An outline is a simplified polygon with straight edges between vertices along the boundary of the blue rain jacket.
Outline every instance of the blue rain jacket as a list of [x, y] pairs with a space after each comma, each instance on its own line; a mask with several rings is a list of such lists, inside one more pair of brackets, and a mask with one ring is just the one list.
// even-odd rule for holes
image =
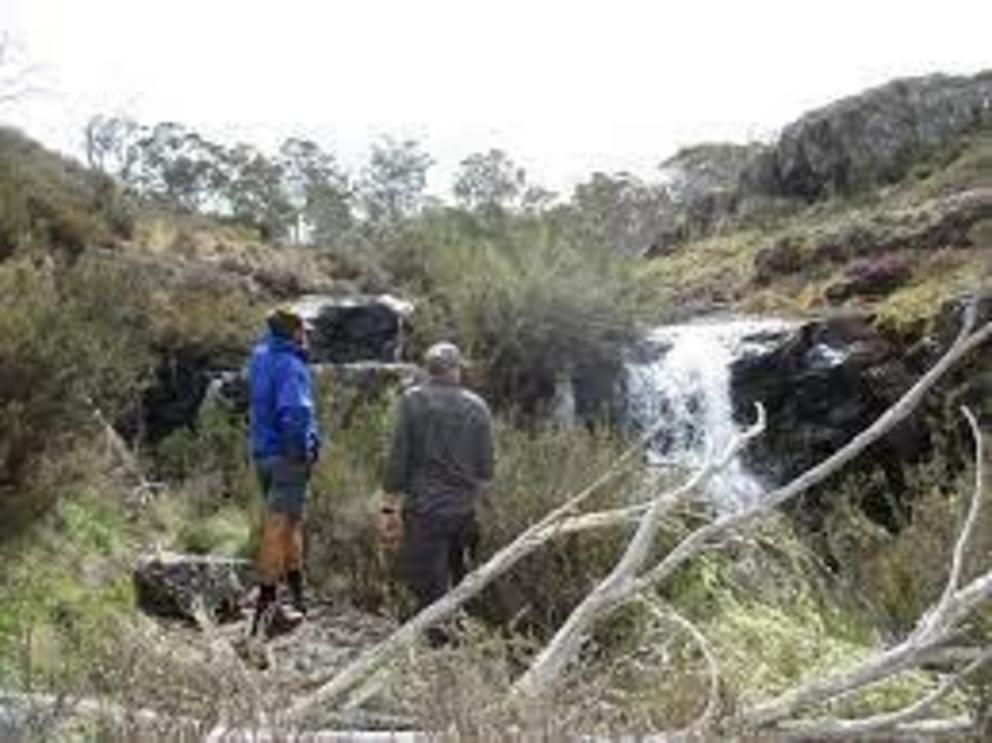
[[249, 378], [251, 394], [250, 415], [250, 428], [252, 455], [257, 460], [281, 456], [301, 461], [315, 461], [318, 455], [321, 443], [314, 407], [312, 375], [307, 363], [307, 353], [291, 340], [268, 334], [254, 346], [249, 365]]

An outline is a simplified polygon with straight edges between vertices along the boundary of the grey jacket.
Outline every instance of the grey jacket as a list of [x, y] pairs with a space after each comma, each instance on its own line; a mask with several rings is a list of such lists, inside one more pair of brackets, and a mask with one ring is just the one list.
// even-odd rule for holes
[[388, 459], [384, 487], [389, 492], [406, 494], [405, 508], [415, 514], [459, 515], [471, 513], [483, 487], [493, 476], [494, 454], [491, 416], [488, 407], [480, 397], [459, 386], [431, 381], [409, 389], [401, 398]]

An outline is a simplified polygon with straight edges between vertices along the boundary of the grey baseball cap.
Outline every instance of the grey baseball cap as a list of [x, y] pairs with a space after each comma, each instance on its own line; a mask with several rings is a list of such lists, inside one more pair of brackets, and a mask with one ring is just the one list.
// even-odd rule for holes
[[465, 364], [461, 353], [457, 346], [450, 342], [444, 341], [433, 345], [425, 352], [424, 362], [428, 371], [432, 373], [439, 373], [463, 367]]

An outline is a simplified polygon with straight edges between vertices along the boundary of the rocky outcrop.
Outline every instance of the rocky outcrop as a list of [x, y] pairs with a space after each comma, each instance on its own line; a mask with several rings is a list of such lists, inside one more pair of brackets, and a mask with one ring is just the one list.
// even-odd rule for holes
[[992, 71], [970, 77], [938, 75], [899, 80], [838, 101], [807, 114], [785, 128], [775, 146], [749, 164], [742, 178], [742, 190], [812, 200], [838, 193], [850, 193], [864, 187], [892, 182], [902, 178], [920, 157], [947, 145], [962, 135], [992, 121]]
[[223, 620], [240, 617], [240, 604], [251, 584], [251, 566], [248, 561], [225, 557], [167, 553], [143, 556], [133, 570], [133, 580], [138, 606], [144, 611], [155, 616], [196, 620], [195, 611], [199, 605], [214, 619]]
[[[962, 297], [943, 306], [936, 315], [932, 332], [908, 348], [884, 337], [874, 326], [870, 316], [850, 315], [807, 322], [778, 342], [735, 362], [730, 372], [735, 419], [742, 423], [749, 421], [755, 401], [764, 403], [768, 414], [768, 429], [745, 451], [748, 467], [773, 483], [785, 483], [833, 453], [868, 426], [906, 392], [951, 343], [961, 327], [963, 306], [971, 297]], [[816, 529], [831, 506], [821, 499], [844, 478], [877, 471], [881, 476], [859, 481], [860, 505], [872, 519], [895, 531], [909, 519], [914, 493], [907, 488], [907, 468], [925, 455], [936, 454], [940, 466], [959, 473], [970, 464], [972, 444], [956, 410], [961, 403], [968, 404], [986, 426], [992, 421], [992, 342], [945, 376], [921, 407], [831, 481], [808, 492], [794, 510], [801, 522]], [[992, 292], [978, 296], [978, 323], [992, 319]]]
[[405, 341], [404, 331], [413, 309], [412, 305], [389, 295], [374, 296], [351, 296], [343, 297], [311, 296], [302, 298], [296, 304], [311, 326], [311, 358], [314, 363], [347, 363], [363, 361], [398, 362], [402, 358]]
[[[744, 424], [752, 414], [754, 403], [761, 402], [767, 409], [769, 425], [766, 433], [751, 445], [745, 454], [748, 467], [772, 483], [786, 482], [833, 453], [870, 424], [912, 384], [920, 371], [921, 359], [910, 356], [878, 334], [868, 317], [853, 315], [806, 323], [770, 349], [738, 359], [731, 368], [732, 399], [736, 418]], [[886, 486], [876, 491], [865, 491], [863, 507], [872, 518], [894, 530], [905, 520], [902, 510], [909, 501], [903, 467], [918, 458], [929, 446], [928, 432], [916, 417], [900, 425], [859, 460], [857, 467], [881, 469]], [[799, 512], [810, 523], [824, 515], [818, 490], [810, 492]]]

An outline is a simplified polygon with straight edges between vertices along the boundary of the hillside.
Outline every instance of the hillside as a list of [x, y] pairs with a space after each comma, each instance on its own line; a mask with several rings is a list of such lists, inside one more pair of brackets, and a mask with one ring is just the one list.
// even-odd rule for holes
[[989, 287], [990, 267], [988, 257], [992, 212], [992, 129], [979, 128], [919, 161], [905, 178], [887, 186], [803, 205], [791, 205], [783, 212], [753, 218], [738, 228], [729, 227], [679, 246], [651, 259], [645, 270], [678, 314], [721, 309], [757, 313], [812, 314], [854, 309], [879, 315], [879, 321], [897, 331], [914, 330], [918, 333], [943, 302], [962, 291]]
[[[497, 150], [478, 156], [458, 204], [428, 203], [416, 178], [352, 188], [311, 143], [297, 143], [277, 157], [211, 143], [173, 123], [144, 129], [128, 145], [144, 170], [99, 172], [47, 151], [20, 132], [0, 128], [0, 734], [141, 736], [152, 723], [198, 736], [218, 725], [268, 725], [389, 633], [410, 610], [390, 555], [375, 542], [374, 518], [394, 395], [427, 343], [454, 338], [473, 360], [468, 383], [490, 401], [498, 419], [497, 497], [482, 515], [481, 563], [549, 512], [611, 472], [586, 503], [595, 528], [564, 527], [471, 602], [458, 646], [437, 654], [412, 643], [350, 709], [327, 708], [310, 723], [450, 730], [479, 739], [538, 719], [550, 737], [673, 730], [697, 720], [704, 706], [711, 738], [760, 727], [773, 734], [818, 719], [877, 718], [943, 688], [932, 709], [973, 733], [985, 715], [983, 678], [956, 679], [936, 662], [914, 662], [869, 690], [759, 720], [758, 712], [807, 680], [859, 664], [910, 633], [941, 593], [975, 470], [970, 435], [955, 409], [965, 401], [987, 431], [992, 414], [992, 371], [987, 342], [942, 379], [907, 422], [869, 448], [861, 463], [818, 483], [785, 507], [721, 539], [587, 631], [558, 687], [535, 709], [520, 708], [515, 684], [625, 548], [631, 514], [659, 489], [691, 474], [688, 465], [659, 470], [645, 457], [621, 456], [639, 436], [616, 411], [628, 365], [672, 349], [647, 348], [645, 331], [660, 324], [747, 318], [787, 320], [791, 328], [727, 371], [734, 417], [751, 421], [753, 401], [767, 404], [769, 429], [741, 460], [780, 486], [843, 446], [902, 396], [951, 344], [965, 297], [978, 296], [981, 323], [992, 311], [992, 80], [988, 73], [968, 78], [936, 76], [894, 82], [805, 115], [767, 145], [700, 144], [667, 160], [658, 184], [598, 173], [558, 204], [526, 199], [510, 160]], [[314, 472], [308, 526], [309, 581], [320, 606], [304, 634], [272, 643], [273, 664], [262, 671], [236, 654], [244, 630], [242, 579], [255, 548], [260, 499], [245, 449], [246, 419], [238, 372], [267, 312], [284, 301], [312, 304], [320, 408], [329, 445]], [[175, 552], [184, 566], [222, 571], [203, 597], [206, 618], [169, 593], [156, 605], [133, 571]], [[724, 515], [714, 503], [695, 499], [666, 512], [644, 555], [660, 560]], [[984, 602], [956, 628], [951, 649], [972, 659], [989, 647]], [[968, 580], [982, 575], [992, 528], [982, 516], [962, 571]], [[110, 704], [59, 715], [44, 699], [12, 692], [77, 696]], [[377, 152], [408, 168], [428, 167], [415, 146]], [[288, 197], [293, 163], [307, 165], [303, 207]], [[314, 228], [307, 245], [291, 230], [308, 219]], [[148, 713], [128, 729], [121, 709]], [[251, 199], [236, 201], [251, 176]]]

